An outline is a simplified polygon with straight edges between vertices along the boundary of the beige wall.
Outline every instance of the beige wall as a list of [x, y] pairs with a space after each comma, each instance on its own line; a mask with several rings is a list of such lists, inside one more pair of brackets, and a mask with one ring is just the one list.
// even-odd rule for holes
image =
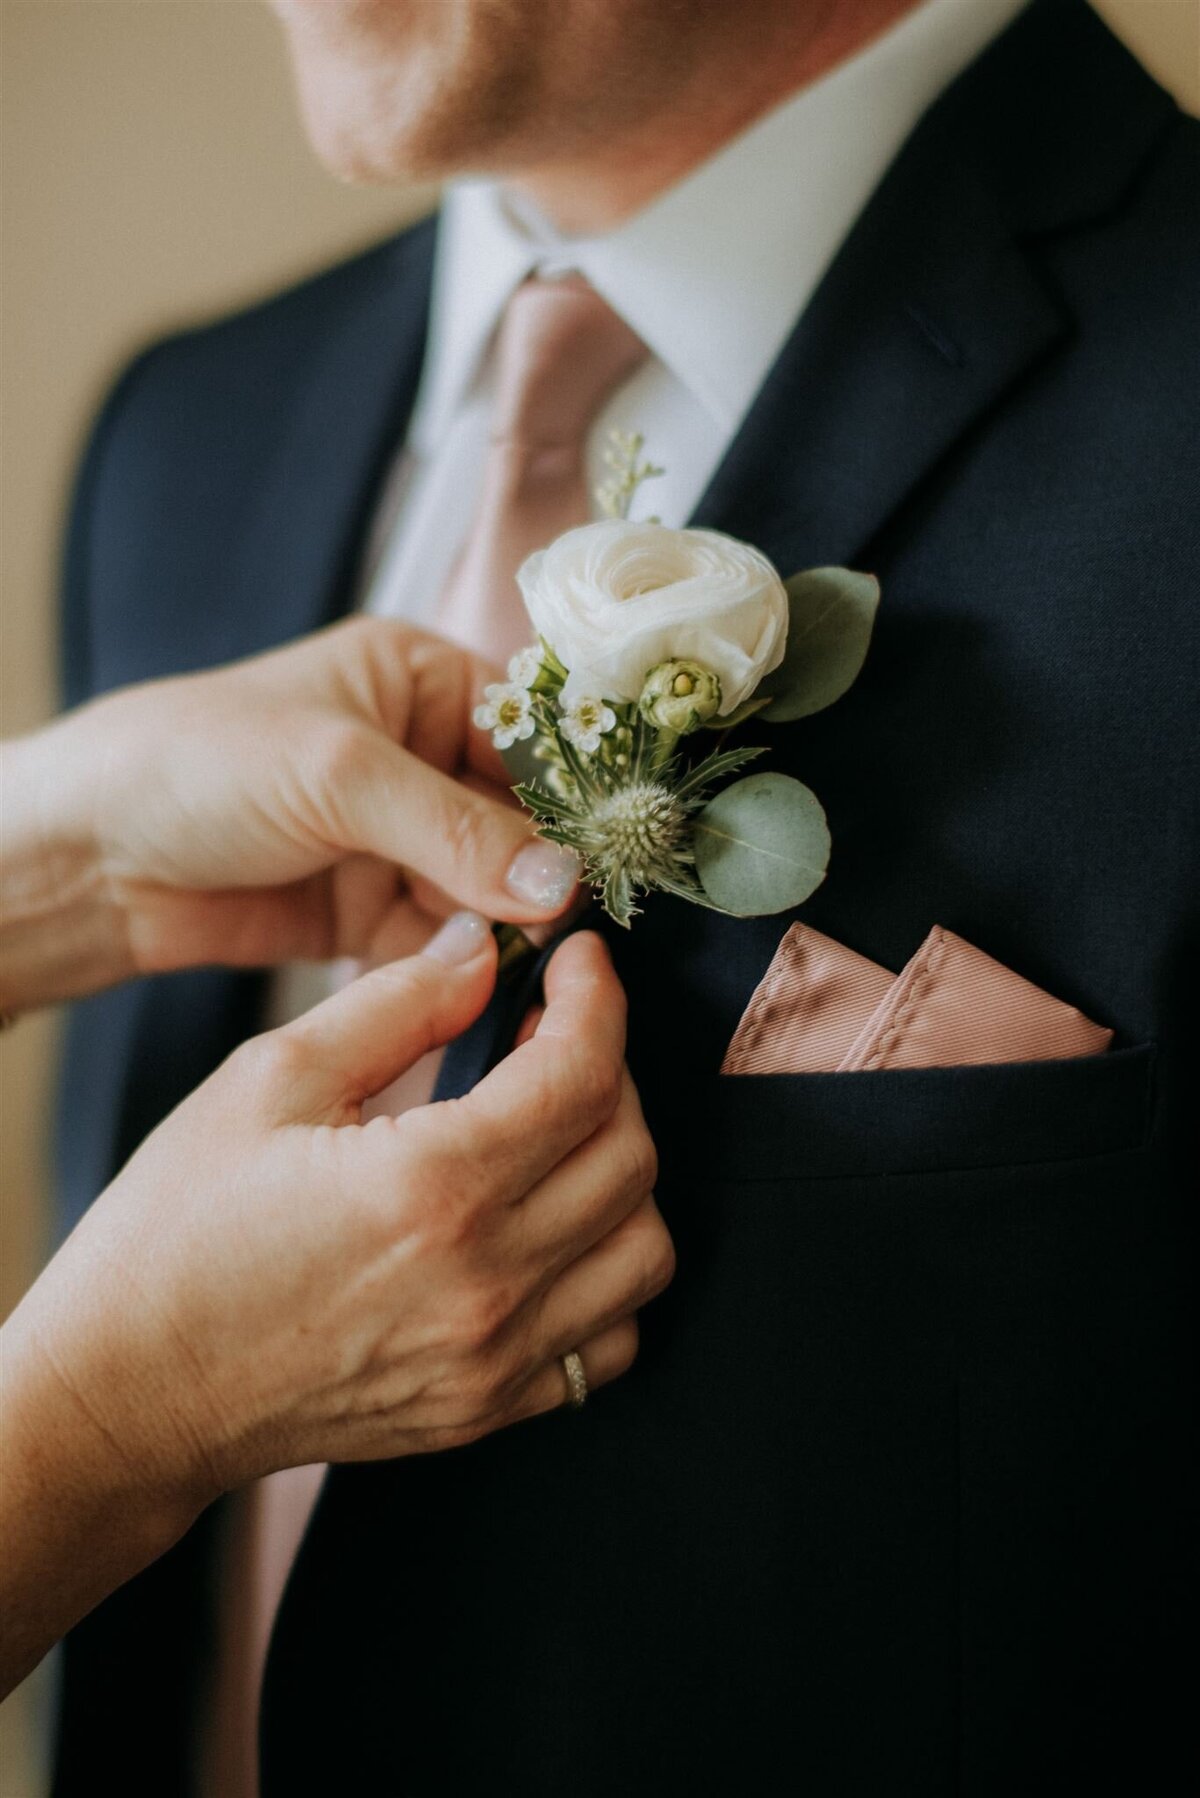
[[[238, 304], [388, 232], [423, 202], [410, 194], [344, 187], [324, 172], [310, 155], [296, 119], [277, 26], [258, 0], [1, 0], [0, 124], [0, 711], [6, 736], [38, 723], [52, 706], [55, 561], [65, 489], [87, 418], [118, 364], [149, 335]], [[2, 1043], [0, 1187], [4, 1194], [0, 1308], [12, 1300], [31, 1266], [35, 1247], [42, 1084], [50, 1027], [41, 1019], [26, 1021]]]
[[[258, 0], [0, 0], [0, 154], [0, 596], [0, 728], [8, 735], [37, 724], [53, 704], [53, 571], [65, 484], [88, 415], [118, 363], [152, 333], [244, 301], [386, 232], [423, 204], [421, 195], [343, 188], [320, 170], [307, 152], [295, 118], [276, 27]], [[42, 1240], [45, 1087], [54, 1021], [26, 1019], [0, 1046], [0, 1316], [35, 1270]], [[1100, 9], [1184, 103], [1200, 111], [1200, 0], [1101, 0]], [[7, 1798], [28, 1798], [39, 1789], [28, 1767], [27, 1708], [15, 1703], [1, 1710], [0, 1788]]]

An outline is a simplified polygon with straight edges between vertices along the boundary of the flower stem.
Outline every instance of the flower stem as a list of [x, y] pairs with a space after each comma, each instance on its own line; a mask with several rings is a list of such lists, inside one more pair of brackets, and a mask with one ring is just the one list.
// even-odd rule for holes
[[681, 734], [667, 727], [659, 727], [655, 734], [655, 739], [649, 762], [650, 773], [657, 773], [672, 759]]
[[498, 978], [510, 982], [528, 958], [537, 953], [536, 947], [520, 927], [510, 923], [495, 923], [492, 930], [499, 949]]

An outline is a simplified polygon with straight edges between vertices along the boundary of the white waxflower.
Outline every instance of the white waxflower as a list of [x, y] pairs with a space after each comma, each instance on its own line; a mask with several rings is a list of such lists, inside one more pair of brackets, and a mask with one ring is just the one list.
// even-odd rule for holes
[[563, 737], [584, 754], [593, 754], [599, 749], [601, 737], [613, 729], [616, 723], [615, 713], [602, 699], [590, 696], [580, 696], [564, 709], [558, 728]]
[[514, 682], [489, 684], [484, 690], [484, 702], [476, 707], [473, 715], [476, 726], [492, 732], [495, 747], [500, 750], [508, 749], [514, 742], [527, 739], [534, 734], [535, 727], [530, 696], [524, 688]]
[[542, 651], [540, 646], [534, 645], [520, 650], [508, 661], [507, 672], [509, 681], [519, 687], [526, 690], [531, 688], [542, 670]]
[[788, 596], [774, 565], [753, 547], [716, 532], [608, 518], [570, 530], [523, 562], [517, 577], [534, 627], [569, 671], [562, 691], [565, 702], [601, 691], [613, 701], [637, 702], [649, 672], [668, 662], [697, 663], [719, 681], [721, 716], [733, 712], [782, 661], [787, 640]]

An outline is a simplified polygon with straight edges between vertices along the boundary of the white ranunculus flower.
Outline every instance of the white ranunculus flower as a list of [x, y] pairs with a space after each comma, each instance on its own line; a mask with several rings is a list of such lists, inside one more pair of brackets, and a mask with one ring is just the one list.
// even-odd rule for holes
[[780, 577], [766, 557], [750, 546], [718, 532], [608, 519], [570, 530], [523, 562], [517, 576], [533, 625], [569, 671], [562, 695], [565, 704], [589, 694], [613, 701], [637, 701], [648, 671], [673, 659], [693, 661], [712, 671], [721, 682], [721, 716], [733, 712], [783, 659], [788, 625], [788, 599]]

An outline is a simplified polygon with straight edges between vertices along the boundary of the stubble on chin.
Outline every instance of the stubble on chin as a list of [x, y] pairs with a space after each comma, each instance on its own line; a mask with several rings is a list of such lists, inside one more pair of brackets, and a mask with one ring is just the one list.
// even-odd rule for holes
[[440, 180], [463, 173], [508, 173], [581, 153], [639, 127], [661, 111], [737, 12], [737, 0], [272, 0], [285, 24], [308, 133], [321, 160], [347, 181]]
[[349, 182], [436, 181], [464, 171], [496, 167], [537, 118], [546, 45], [540, 0], [339, 0], [319, 6], [308, 0], [293, 6], [283, 0], [275, 7], [283, 20], [306, 129], [317, 155], [338, 177]]

